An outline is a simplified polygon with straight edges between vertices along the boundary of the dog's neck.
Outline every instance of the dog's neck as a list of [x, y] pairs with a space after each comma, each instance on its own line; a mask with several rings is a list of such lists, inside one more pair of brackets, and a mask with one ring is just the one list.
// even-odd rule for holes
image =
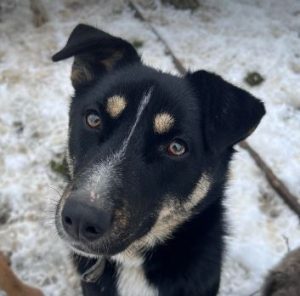
[[125, 250], [125, 251], [111, 257], [109, 258], [118, 264], [123, 266], [126, 267], [132, 268], [133, 267], [139, 267], [143, 264], [144, 260], [143, 256], [137, 253], [129, 252]]
[[[222, 216], [223, 209], [220, 202], [213, 205], [208, 209], [207, 213], [201, 213], [185, 223], [178, 229], [174, 233], [171, 239], [142, 253], [125, 251], [110, 258], [116, 264], [117, 278], [117, 288], [121, 296], [131, 296], [140, 295], [153, 296], [158, 295], [157, 282], [160, 282], [164, 276], [168, 277], [178, 273], [178, 275], [187, 274], [191, 272], [190, 265], [196, 265], [200, 257], [204, 259], [204, 265], [208, 257], [211, 258], [216, 262], [221, 261], [222, 253], [222, 245], [218, 238], [221, 230]], [[205, 249], [203, 246], [203, 238], [206, 242]], [[205, 280], [205, 275], [201, 275]], [[212, 248], [217, 246], [220, 248]]]
[[158, 290], [150, 283], [146, 277], [145, 272], [143, 265], [145, 259], [142, 255], [131, 252], [125, 251], [109, 258], [116, 263], [117, 280], [116, 282], [117, 288], [119, 295], [124, 296], [138, 296], [142, 295], [147, 296], [154, 296], [158, 295]]
[[[219, 267], [221, 263], [223, 246], [222, 238], [224, 234], [223, 231], [223, 217], [222, 194], [219, 190], [209, 191], [212, 196], [208, 199], [215, 201], [209, 205], [204, 206], [203, 211], [192, 217], [184, 223], [173, 233], [172, 237], [148, 249], [143, 249], [142, 252], [132, 248], [124, 251], [118, 254], [107, 258], [106, 267], [103, 274], [99, 280], [99, 285], [97, 289], [108, 285], [115, 291], [116, 295], [123, 296], [156, 296], [165, 289], [173, 288], [176, 295], [176, 289], [183, 290], [182, 295], [207, 295], [207, 288], [217, 291], [220, 278], [220, 271]], [[192, 283], [203, 282], [210, 283], [199, 293], [199, 287], [194, 287]], [[80, 261], [81, 273], [86, 271], [87, 265], [92, 266], [84, 261]], [[208, 265], [212, 273], [205, 271]], [[174, 279], [180, 279], [177, 284]], [[172, 282], [172, 287], [168, 283]]]

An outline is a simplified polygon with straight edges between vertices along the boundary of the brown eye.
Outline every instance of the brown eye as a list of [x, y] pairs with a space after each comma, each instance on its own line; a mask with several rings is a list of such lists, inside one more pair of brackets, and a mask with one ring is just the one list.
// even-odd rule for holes
[[87, 114], [86, 118], [86, 122], [89, 127], [94, 128], [99, 128], [101, 124], [101, 120], [98, 114], [94, 113], [90, 113], [88, 114]]
[[185, 143], [181, 140], [173, 140], [175, 141], [171, 142], [167, 148], [167, 151], [169, 155], [174, 156], [180, 156], [184, 154], [187, 150], [187, 147]]

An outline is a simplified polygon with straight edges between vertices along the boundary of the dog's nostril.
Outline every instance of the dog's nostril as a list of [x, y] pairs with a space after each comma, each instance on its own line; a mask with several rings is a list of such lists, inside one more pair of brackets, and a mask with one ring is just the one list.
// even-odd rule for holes
[[88, 234], [94, 235], [101, 234], [101, 231], [95, 227], [93, 226], [89, 226], [85, 228], [85, 232]]
[[64, 219], [65, 223], [68, 225], [72, 225], [72, 219], [71, 218], [66, 216]]

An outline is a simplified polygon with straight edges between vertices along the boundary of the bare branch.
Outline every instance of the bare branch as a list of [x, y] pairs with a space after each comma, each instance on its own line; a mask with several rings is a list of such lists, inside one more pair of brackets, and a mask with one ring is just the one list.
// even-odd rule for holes
[[30, 0], [30, 8], [32, 12], [33, 16], [33, 25], [34, 23], [35, 27], [39, 27], [41, 26], [48, 21], [48, 16], [46, 12], [46, 10], [41, 0]]
[[300, 217], [300, 205], [296, 196], [294, 196], [280, 179], [275, 175], [271, 169], [259, 155], [246, 141], [242, 141], [239, 145], [249, 153], [256, 163], [261, 169], [264, 173], [269, 183], [272, 187], [282, 198], [289, 207]]

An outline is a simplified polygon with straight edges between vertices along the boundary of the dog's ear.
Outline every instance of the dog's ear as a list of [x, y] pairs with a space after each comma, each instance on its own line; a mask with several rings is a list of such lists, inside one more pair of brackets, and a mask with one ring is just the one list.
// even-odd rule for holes
[[265, 112], [264, 104], [258, 99], [247, 92], [223, 80], [220, 76], [204, 71], [198, 71], [196, 72], [187, 74], [186, 78], [190, 81], [199, 99], [203, 120], [204, 136], [205, 142], [209, 150], [215, 153], [219, 153], [246, 138], [253, 132], [259, 123]]
[[128, 64], [132, 64], [141, 61], [136, 51], [132, 45], [123, 39], [113, 36], [91, 26], [83, 24], [79, 24], [72, 32], [64, 48], [55, 54], [52, 58], [53, 61], [59, 61], [74, 56], [74, 60], [72, 68], [71, 80], [74, 87], [75, 88], [85, 85], [100, 77], [106, 73]]

